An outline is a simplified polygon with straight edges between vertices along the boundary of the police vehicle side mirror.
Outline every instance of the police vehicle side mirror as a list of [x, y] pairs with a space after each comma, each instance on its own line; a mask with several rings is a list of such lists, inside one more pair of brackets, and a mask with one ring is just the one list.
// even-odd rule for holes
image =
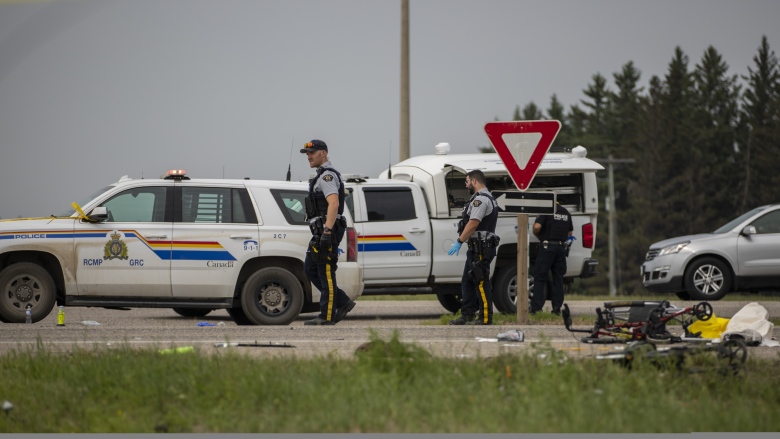
[[750, 225], [745, 227], [744, 227], [741, 232], [742, 235], [747, 236], [753, 235], [758, 233], [757, 232], [755, 226]]
[[93, 209], [90, 213], [88, 217], [89, 221], [94, 222], [102, 222], [108, 220], [108, 212], [106, 207], [101, 206]]

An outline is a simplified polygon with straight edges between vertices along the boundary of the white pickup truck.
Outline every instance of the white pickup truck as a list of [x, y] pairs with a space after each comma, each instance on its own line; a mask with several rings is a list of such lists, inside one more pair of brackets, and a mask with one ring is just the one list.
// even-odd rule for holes
[[[470, 197], [465, 186], [466, 173], [475, 169], [483, 170], [487, 178], [487, 188], [492, 191], [518, 191], [497, 154], [448, 154], [437, 147], [437, 154], [414, 157], [401, 162], [380, 174], [378, 179], [349, 175], [344, 175], [348, 192], [347, 205], [353, 217], [358, 236], [358, 259], [363, 268], [365, 288], [362, 295], [408, 294], [435, 294], [447, 311], [456, 312], [461, 306], [461, 278], [466, 256], [464, 251], [458, 256], [448, 256], [447, 252], [456, 238], [457, 223], [463, 207]], [[597, 261], [591, 258], [594, 247], [598, 209], [596, 172], [605, 168], [587, 157], [585, 148], [578, 146], [570, 152], [551, 152], [546, 155], [528, 191], [554, 191], [560, 204], [566, 207], [573, 216], [575, 240], [567, 260], [569, 266], [564, 280], [569, 286], [575, 277], [586, 278], [596, 274]], [[491, 268], [494, 302], [499, 312], [516, 313], [517, 294], [517, 214], [501, 211], [496, 232], [500, 237], [500, 246]], [[539, 241], [529, 233], [529, 263], [533, 265]], [[504, 197], [498, 196], [499, 207], [503, 208]], [[530, 288], [534, 277], [529, 275]]]

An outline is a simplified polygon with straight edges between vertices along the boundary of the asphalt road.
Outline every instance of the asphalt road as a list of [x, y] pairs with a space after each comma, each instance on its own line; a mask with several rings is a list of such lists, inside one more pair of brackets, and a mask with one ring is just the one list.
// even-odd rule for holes
[[[124, 346], [153, 348], [192, 347], [202, 352], [220, 354], [231, 350], [259, 357], [286, 355], [300, 357], [327, 355], [351, 357], [358, 347], [370, 340], [373, 332], [387, 341], [396, 330], [401, 341], [415, 343], [440, 357], [467, 358], [485, 357], [531, 349], [543, 351], [549, 347], [579, 356], [595, 355], [618, 349], [623, 345], [588, 345], [579, 341], [580, 334], [574, 335], [566, 331], [562, 324], [501, 325], [482, 327], [475, 326], [457, 327], [439, 324], [440, 318], [448, 312], [435, 300], [384, 301], [376, 300], [358, 300], [356, 308], [341, 322], [333, 327], [304, 327], [303, 322], [316, 314], [304, 314], [289, 326], [237, 326], [224, 310], [217, 310], [202, 318], [184, 318], [168, 309], [147, 309], [113, 310], [101, 308], [66, 308], [65, 327], [56, 327], [56, 309], [46, 319], [34, 324], [0, 324], [0, 356], [14, 349], [34, 349], [38, 339], [49, 349], [56, 352], [68, 352], [74, 349], [116, 349]], [[728, 318], [749, 302], [713, 302], [716, 316]], [[569, 301], [573, 315], [595, 315], [595, 309], [604, 302], [586, 301]], [[526, 335], [523, 343], [487, 341], [511, 329], [519, 329]], [[750, 347], [750, 355], [779, 359], [780, 348]], [[760, 302], [772, 316], [780, 315], [780, 302]], [[253, 346], [216, 347], [221, 343], [239, 343]], [[696, 302], [672, 302], [678, 306], [690, 306]], [[198, 322], [208, 322], [218, 326], [198, 326]], [[100, 325], [86, 325], [84, 321], [95, 321]], [[780, 339], [780, 330], [775, 329], [775, 336]]]

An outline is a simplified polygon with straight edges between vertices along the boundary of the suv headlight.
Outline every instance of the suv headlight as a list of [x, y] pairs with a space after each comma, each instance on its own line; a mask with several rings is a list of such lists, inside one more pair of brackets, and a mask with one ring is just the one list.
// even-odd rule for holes
[[690, 241], [682, 243], [667, 246], [663, 248], [662, 248], [658, 254], [658, 256], [668, 255], [671, 254], [675, 254], [677, 253], [689, 244], [690, 244]]

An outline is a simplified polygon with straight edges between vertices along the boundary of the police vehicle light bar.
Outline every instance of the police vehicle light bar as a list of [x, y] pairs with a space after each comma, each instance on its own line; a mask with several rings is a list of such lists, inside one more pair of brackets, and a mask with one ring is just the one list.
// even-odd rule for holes
[[189, 176], [186, 176], [186, 171], [182, 169], [173, 169], [168, 171], [167, 171], [165, 175], [161, 178], [166, 179], [182, 180], [185, 179], [189, 180]]

